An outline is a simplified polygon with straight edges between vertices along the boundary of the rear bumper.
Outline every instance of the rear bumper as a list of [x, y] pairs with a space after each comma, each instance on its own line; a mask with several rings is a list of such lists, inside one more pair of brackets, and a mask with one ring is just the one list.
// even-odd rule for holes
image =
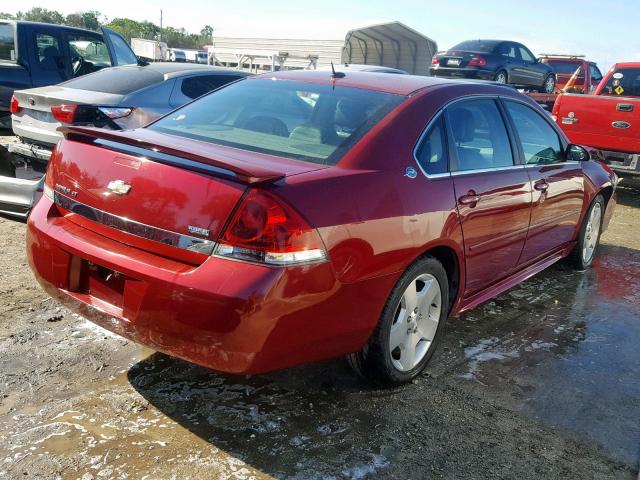
[[[34, 204], [41, 196], [44, 183], [44, 167], [47, 160], [41, 159], [31, 161], [34, 157], [27, 157], [20, 155], [23, 159], [9, 155], [4, 150], [0, 148], [0, 213], [22, 218], [26, 217]], [[18, 143], [7, 144], [7, 151], [15, 153], [14, 145], [25, 145]], [[34, 163], [38, 163], [37, 168], [34, 170]]]
[[41, 160], [48, 161], [52, 155], [53, 146], [49, 148], [42, 146], [27, 143], [20, 141], [8, 144], [7, 148], [9, 152], [22, 156], [30, 158], [35, 158]]
[[626, 175], [640, 175], [640, 153], [633, 154], [627, 153], [603, 150], [599, 150], [603, 156], [603, 162], [610, 166], [617, 173], [623, 176]]
[[[198, 266], [188, 265], [125, 245], [79, 226], [62, 216], [49, 199], [44, 196], [34, 208], [28, 222], [27, 251], [30, 265], [43, 288], [68, 307], [107, 329], [149, 347], [220, 371], [232, 373], [259, 373], [357, 351], [364, 345], [376, 323], [395, 278], [383, 277], [351, 285], [339, 284], [329, 262], [290, 268], [275, 268], [211, 257]], [[83, 282], [78, 277], [86, 264], [102, 267], [119, 273], [124, 279], [118, 294], [99, 287], [94, 291], [80, 286]]]
[[437, 66], [439, 67], [431, 67], [430, 70], [431, 75], [436, 77], [455, 78], [475, 79], [486, 80], [495, 80], [495, 72], [478, 68], [450, 68]]

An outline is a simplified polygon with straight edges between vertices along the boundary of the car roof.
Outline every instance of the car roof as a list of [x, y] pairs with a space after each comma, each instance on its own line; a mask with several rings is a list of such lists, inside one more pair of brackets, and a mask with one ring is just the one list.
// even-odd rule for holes
[[[251, 78], [250, 80], [265, 80], [269, 78], [327, 85], [333, 85], [363, 89], [407, 96], [417, 91], [432, 87], [448, 85], [473, 84], [481, 88], [488, 85], [493, 86], [500, 86], [512, 91], [512, 86], [506, 86], [492, 82], [483, 82], [471, 80], [463, 80], [411, 75], [391, 75], [387, 73], [352, 71], [345, 71], [344, 77], [333, 79], [331, 71], [319, 70], [287, 70], [289, 71], [268, 72]], [[336, 66], [336, 72], [341, 70]]]
[[192, 63], [172, 62], [154, 62], [144, 66], [129, 65], [120, 67], [113, 67], [118, 68], [132, 70], [136, 69], [140, 72], [149, 72], [156, 73], [163, 76], [165, 80], [189, 74], [198, 73], [231, 73], [238, 74], [242, 76], [252, 75], [248, 72], [244, 72], [236, 69], [199, 64]]
[[102, 31], [96, 31], [88, 29], [58, 24], [53, 24], [41, 22], [35, 22], [23, 20], [19, 20], [7, 19], [0, 18], [3, 23], [12, 23], [18, 25], [25, 24], [23, 25], [40, 26], [45, 26], [49, 28], [56, 28], [87, 33], [91, 33], [95, 34], [102, 35]]

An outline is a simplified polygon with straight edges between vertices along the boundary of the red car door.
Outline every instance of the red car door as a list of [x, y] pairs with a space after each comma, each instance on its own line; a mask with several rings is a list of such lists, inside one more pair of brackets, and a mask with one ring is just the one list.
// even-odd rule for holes
[[452, 145], [450, 163], [464, 240], [466, 275], [465, 296], [470, 296], [506, 277], [516, 269], [526, 238], [529, 225], [531, 204], [531, 189], [528, 175], [522, 165], [516, 165], [514, 151], [497, 100], [485, 98], [458, 102], [448, 107], [446, 113]]
[[573, 240], [580, 220], [584, 196], [584, 182], [581, 163], [565, 160], [565, 146], [552, 124], [550, 118], [526, 104], [506, 99], [503, 104], [510, 117], [518, 140], [517, 143], [531, 183], [533, 195], [530, 227], [525, 246], [520, 259], [520, 265], [530, 263]]

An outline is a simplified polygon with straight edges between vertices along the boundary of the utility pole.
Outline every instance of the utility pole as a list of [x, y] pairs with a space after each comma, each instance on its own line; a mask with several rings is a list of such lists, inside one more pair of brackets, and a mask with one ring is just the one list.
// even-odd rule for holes
[[163, 12], [161, 8], [160, 13], [160, 26], [159, 41], [162, 41], [162, 37], [163, 21]]

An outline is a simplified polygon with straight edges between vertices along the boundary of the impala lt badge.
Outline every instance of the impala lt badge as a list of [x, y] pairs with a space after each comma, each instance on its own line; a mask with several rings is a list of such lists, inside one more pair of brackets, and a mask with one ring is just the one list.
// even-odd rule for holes
[[114, 193], [120, 195], [124, 195], [128, 194], [132, 186], [128, 184], [121, 180], [111, 180], [107, 186], [108, 189]]
[[70, 188], [58, 183], [55, 184], [55, 189], [61, 192], [74, 198], [77, 197], [78, 193], [77, 191], [74, 191]]

